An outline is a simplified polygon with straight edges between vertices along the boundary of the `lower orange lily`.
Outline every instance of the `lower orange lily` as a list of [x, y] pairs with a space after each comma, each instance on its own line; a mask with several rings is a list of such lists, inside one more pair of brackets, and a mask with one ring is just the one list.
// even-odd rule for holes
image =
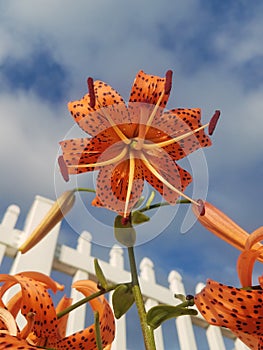
[[[51, 289], [55, 292], [64, 288], [44, 274], [36, 272], [25, 272], [13, 276], [4, 274], [0, 275], [0, 282], [4, 282], [0, 289], [0, 350], [5, 348], [32, 350], [40, 347], [56, 349], [71, 349], [96, 350], [97, 348], [95, 337], [95, 326], [93, 325], [83, 330], [65, 337], [68, 314], [58, 319], [57, 314], [67, 307], [71, 305], [72, 299], [63, 297], [57, 307], [55, 308], [47, 289]], [[113, 312], [103, 295], [90, 301], [90, 304], [93, 310], [99, 312], [101, 338], [104, 349], [108, 349], [114, 338], [115, 328]], [[86, 296], [88, 296], [98, 291], [95, 282], [86, 280], [74, 282], [73, 286]], [[2, 298], [5, 292], [15, 284], [20, 284], [21, 290], [10, 299], [6, 305], [3, 302]], [[20, 331], [15, 320], [19, 310], [26, 319], [27, 325]]]
[[[243, 243], [244, 249], [240, 255], [237, 264], [237, 268], [240, 281], [243, 288], [236, 288], [224, 285], [215, 281], [209, 280], [203, 290], [195, 296], [195, 303], [200, 312], [203, 316], [210, 324], [228, 328], [252, 350], [263, 350], [263, 277], [259, 277], [259, 286], [252, 288], [252, 274], [255, 261], [262, 255], [263, 247], [259, 242], [263, 239], [263, 227], [260, 227], [247, 237]], [[206, 214], [211, 219], [210, 205], [208, 205], [208, 214], [206, 210]], [[233, 225], [231, 222], [225, 227]], [[210, 223], [215, 227], [216, 223]], [[227, 219], [228, 224], [230, 219]]]

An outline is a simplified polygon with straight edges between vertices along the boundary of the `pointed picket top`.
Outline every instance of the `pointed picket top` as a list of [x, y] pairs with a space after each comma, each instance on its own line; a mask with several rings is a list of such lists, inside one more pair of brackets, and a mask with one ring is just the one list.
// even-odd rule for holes
[[2, 220], [1, 224], [7, 229], [13, 229], [15, 226], [19, 216], [20, 212], [20, 208], [16, 205], [10, 205], [7, 209]]
[[140, 264], [140, 274], [141, 278], [147, 281], [150, 281], [155, 283], [155, 274], [153, 261], [146, 257], [144, 258], [143, 258]]
[[124, 263], [123, 250], [124, 249], [119, 246], [120, 245], [114, 244], [112, 248], [109, 253], [110, 258], [109, 262], [111, 266], [118, 267], [122, 269], [124, 268]]
[[86, 255], [89, 256], [91, 255], [91, 245], [92, 237], [91, 233], [87, 231], [83, 231], [80, 235], [78, 239], [77, 250], [77, 251]]

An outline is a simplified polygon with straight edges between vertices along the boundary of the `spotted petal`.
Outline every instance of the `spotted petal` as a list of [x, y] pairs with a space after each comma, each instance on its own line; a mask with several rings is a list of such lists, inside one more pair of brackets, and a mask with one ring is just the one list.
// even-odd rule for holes
[[[67, 141], [61, 141], [60, 143], [63, 153], [63, 157], [68, 169], [68, 174], [76, 174], [94, 170], [96, 167], [98, 170], [98, 163], [105, 162], [106, 160], [110, 160], [116, 157], [121, 151], [120, 149], [122, 145], [119, 143], [120, 139], [119, 138], [114, 131], [113, 128], [109, 128], [90, 139], [86, 138], [66, 140]], [[90, 166], [90, 164], [94, 164], [94, 166]]]
[[[115, 333], [115, 325], [113, 313], [107, 301], [103, 295], [99, 297], [94, 299], [90, 303], [92, 309], [98, 311], [99, 315], [100, 323], [100, 329], [102, 341], [102, 345], [105, 347], [113, 342]], [[71, 349], [75, 348], [87, 350], [96, 350], [97, 348], [95, 338], [95, 329], [94, 325], [92, 325], [81, 331], [75, 333], [59, 341], [56, 348], [59, 349]], [[88, 296], [98, 291], [97, 287], [95, 282], [86, 280], [75, 282], [72, 287], [75, 288], [86, 296]]]
[[191, 176], [188, 172], [177, 165], [172, 159], [163, 149], [159, 148], [155, 148], [145, 154], [145, 159], [143, 163], [143, 171], [145, 180], [153, 186], [164, 198], [167, 201], [171, 204], [175, 204], [182, 191], [188, 186], [191, 181]]
[[[95, 102], [95, 106], [93, 107], [90, 106], [90, 94], [86, 94], [82, 99], [68, 103], [68, 108], [78, 125], [86, 132], [92, 136], [94, 136], [100, 132], [110, 127], [110, 123], [109, 118], [107, 118], [108, 115], [112, 116], [115, 115], [115, 118], [120, 119], [122, 114], [126, 111], [126, 107], [123, 98], [112, 87], [105, 83], [101, 81], [95, 81], [94, 84]], [[107, 106], [111, 106], [114, 105], [114, 110]], [[124, 119], [122, 115], [122, 123]], [[128, 112], [127, 117], [128, 119]]]
[[[204, 289], [195, 296], [195, 304], [203, 316], [210, 324], [227, 327], [239, 336], [245, 342], [250, 342], [251, 349], [257, 349], [256, 345], [262, 333], [263, 321], [263, 290], [246, 290], [235, 288], [231, 286], [227, 286], [209, 279]], [[250, 338], [246, 336], [250, 334]]]
[[[162, 78], [158, 76], [150, 75], [146, 74], [142, 70], [137, 73], [130, 94], [129, 102], [136, 102], [152, 104], [156, 104], [159, 98], [164, 91], [165, 87], [166, 78]], [[166, 105], [169, 97], [169, 93], [165, 93], [161, 101], [160, 107], [164, 108]]]
[[49, 294], [46, 288], [51, 288], [55, 293], [60, 288], [52, 279], [45, 275], [37, 272], [25, 272], [13, 276], [4, 274], [0, 275], [0, 281], [5, 283], [1, 286], [0, 294], [1, 298], [5, 291], [14, 285], [18, 283], [21, 287], [22, 296], [21, 301], [21, 312], [24, 317], [33, 312], [35, 314], [34, 321], [35, 321], [32, 330], [38, 338], [38, 344], [40, 344], [48, 339], [52, 345], [52, 339], [57, 339], [57, 321], [56, 312]]
[[[100, 170], [97, 180], [97, 196], [92, 204], [96, 206], [102, 206], [115, 211], [122, 215], [126, 212], [130, 212], [139, 199], [143, 189], [143, 173], [141, 161], [137, 159], [134, 160], [132, 180], [129, 175], [130, 175], [131, 161], [127, 159], [117, 164], [112, 164]], [[130, 196], [129, 193], [129, 187], [130, 189]]]
[[19, 339], [18, 337], [12, 336], [8, 334], [0, 333], [0, 350], [12, 349], [13, 350], [22, 350], [20, 349], [27, 350], [31, 350], [40, 349], [36, 346], [29, 345], [27, 341], [23, 339]]

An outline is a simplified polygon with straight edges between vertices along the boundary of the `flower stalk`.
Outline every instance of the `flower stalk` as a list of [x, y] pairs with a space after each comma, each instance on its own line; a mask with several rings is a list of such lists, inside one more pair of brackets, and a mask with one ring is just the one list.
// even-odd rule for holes
[[153, 330], [149, 326], [148, 327], [145, 307], [138, 278], [138, 274], [136, 264], [134, 251], [134, 247], [128, 247], [128, 253], [131, 273], [132, 281], [132, 290], [140, 321], [142, 331], [144, 339], [145, 349], [148, 350], [155, 350], [156, 348], [154, 338]]

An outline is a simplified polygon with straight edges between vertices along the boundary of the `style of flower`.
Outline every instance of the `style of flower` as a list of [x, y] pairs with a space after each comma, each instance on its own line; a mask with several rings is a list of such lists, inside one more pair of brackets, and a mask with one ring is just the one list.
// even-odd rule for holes
[[175, 162], [201, 147], [209, 146], [211, 142], [208, 136], [203, 131], [207, 126], [211, 135], [220, 113], [216, 111], [212, 123], [201, 126], [200, 120], [200, 109], [173, 109], [168, 111], [164, 110], [170, 94], [172, 79], [172, 72], [168, 71], [165, 78], [145, 74], [143, 71], [139, 71], [132, 87], [128, 105], [126, 105], [122, 97], [112, 87], [101, 81], [93, 82], [92, 77], [88, 79], [89, 92], [80, 100], [68, 103], [69, 110], [77, 124], [91, 137], [67, 140], [60, 142], [63, 154], [59, 159], [59, 163], [64, 180], [69, 180], [69, 174], [77, 174], [95, 170], [99, 170], [97, 181], [96, 197], [93, 201], [93, 205], [107, 208], [127, 217], [141, 196], [145, 180], [151, 185], [171, 204], [175, 204], [180, 195], [190, 200], [183, 192], [191, 181], [191, 175]]
[[252, 287], [252, 272], [255, 261], [262, 255], [263, 248], [259, 243], [263, 238], [263, 227], [261, 227], [249, 235], [246, 240], [243, 252], [240, 254], [237, 265], [238, 273], [242, 288], [236, 288], [222, 284], [212, 280], [208, 280], [207, 284], [203, 290], [195, 296], [195, 303], [198, 309], [205, 319], [212, 325], [227, 327], [251, 349], [256, 350], [263, 350], [263, 278], [259, 277], [259, 286]]
[[[0, 289], [0, 349], [8, 349], [6, 348], [31, 350], [40, 348], [38, 347], [57, 349], [78, 349], [93, 350], [97, 349], [94, 325], [66, 337], [67, 314], [58, 319], [57, 314], [72, 304], [72, 299], [63, 297], [56, 308], [54, 306], [47, 289], [51, 289], [54, 293], [64, 288], [44, 274], [37, 272], [24, 272], [13, 276], [4, 274], [0, 275], [0, 282], [4, 282]], [[98, 311], [100, 322], [100, 331], [103, 345], [105, 348], [113, 342], [115, 329], [113, 312], [103, 295], [90, 301], [92, 309]], [[85, 280], [75, 282], [72, 286], [86, 296], [88, 296], [98, 291], [95, 282]], [[2, 299], [5, 292], [15, 284], [19, 284], [21, 289], [5, 305]], [[19, 330], [15, 320], [20, 310], [27, 322], [23, 329]]]

